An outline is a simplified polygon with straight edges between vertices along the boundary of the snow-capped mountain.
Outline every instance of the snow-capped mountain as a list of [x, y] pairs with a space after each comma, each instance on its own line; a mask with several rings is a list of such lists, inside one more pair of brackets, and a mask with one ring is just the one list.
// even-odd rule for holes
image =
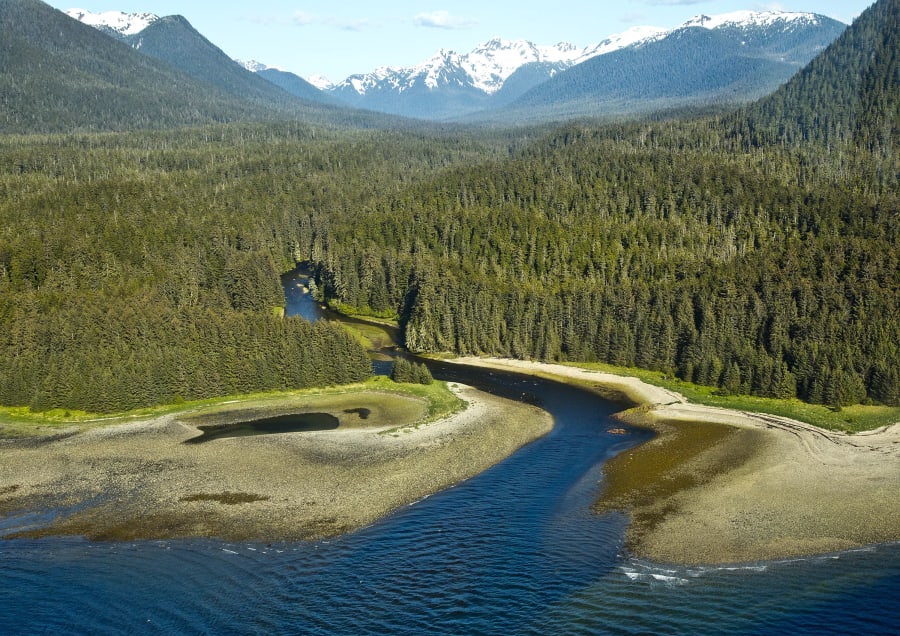
[[507, 40], [496, 38], [485, 42], [466, 54], [442, 49], [426, 61], [412, 67], [381, 67], [369, 73], [354, 75], [326, 90], [346, 103], [359, 107], [416, 117], [441, 118], [489, 107], [492, 98], [504, 103], [532, 87], [604, 50], [611, 50], [656, 33], [656, 30], [633, 31], [626, 35], [584, 48], [568, 43], [552, 45], [538, 45], [525, 40]]
[[698, 16], [662, 36], [645, 40], [609, 53], [595, 56], [532, 88], [515, 100], [480, 119], [523, 121], [550, 116], [561, 119], [577, 116], [621, 116], [670, 109], [687, 109], [749, 102], [769, 93], [785, 82], [836, 39], [847, 27], [841, 23], [821, 15], [771, 12], [741, 12], [715, 16]]
[[119, 11], [114, 11], [95, 13], [82, 9], [74, 8], [64, 11], [68, 16], [99, 29], [123, 36], [129, 36], [139, 33], [151, 24], [159, 20], [159, 16], [151, 13], [126, 13]]
[[553, 66], [551, 74], [597, 54], [598, 45], [582, 49], [568, 42], [549, 46], [538, 45], [525, 40], [507, 40], [495, 38], [481, 44], [468, 53], [461, 55], [456, 52], [442, 49], [429, 59], [413, 67], [381, 67], [369, 73], [353, 75], [331, 88], [335, 92], [346, 93], [349, 88], [361, 95], [381, 91], [395, 91], [400, 93], [419, 87], [433, 90], [445, 86], [474, 89], [488, 95], [498, 92], [509, 77], [522, 67], [529, 64], [548, 64]]
[[624, 48], [640, 46], [662, 39], [684, 28], [701, 27], [709, 29], [732, 28], [748, 29], [771, 28], [787, 28], [792, 25], [817, 23], [820, 17], [815, 14], [772, 11], [740, 11], [713, 16], [698, 15], [673, 29], [645, 26], [634, 27], [624, 32], [610, 36], [602, 41], [582, 48], [567, 42], [545, 47], [525, 40], [506, 40], [495, 38], [478, 46], [470, 52], [462, 55], [452, 51], [440, 50], [431, 58], [413, 67], [381, 67], [368, 73], [353, 75], [329, 89], [345, 96], [349, 88], [362, 96], [377, 91], [391, 90], [402, 93], [419, 85], [433, 90], [445, 85], [471, 87], [491, 96], [501, 90], [506, 80], [522, 67], [531, 64], [548, 64], [548, 76], [597, 56], [610, 53]]
[[[635, 27], [583, 48], [567, 42], [546, 46], [523, 40], [493, 39], [464, 54], [442, 49], [429, 59], [411, 67], [380, 67], [371, 72], [353, 75], [325, 90], [354, 106], [411, 116], [441, 118], [509, 103], [533, 88], [589, 60], [621, 51], [636, 50], [680, 35], [691, 28], [700, 28], [723, 35], [720, 40], [745, 46], [749, 54], [759, 57], [769, 56], [791, 64], [808, 61], [833, 35], [835, 21], [816, 14], [772, 11], [739, 11], [714, 16], [698, 15], [672, 29], [647, 26]], [[669, 60], [661, 59], [657, 61], [663, 68]], [[773, 49], [775, 40], [783, 50]]]

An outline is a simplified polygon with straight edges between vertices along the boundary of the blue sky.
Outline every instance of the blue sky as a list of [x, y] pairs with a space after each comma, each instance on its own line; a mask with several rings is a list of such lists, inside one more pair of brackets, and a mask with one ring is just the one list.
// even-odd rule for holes
[[355, 0], [257, 0], [253, 1], [185, 0], [53, 0], [48, 4], [62, 10], [76, 7], [93, 12], [117, 11], [184, 15], [196, 29], [233, 58], [252, 59], [305, 76], [320, 72], [334, 81], [381, 66], [409, 66], [424, 60], [442, 48], [464, 53], [492, 37], [530, 40], [540, 45], [566, 41], [582, 47], [637, 25], [673, 27], [700, 13], [715, 14], [741, 10], [776, 10], [817, 12], [848, 23], [875, 0], [636, 0], [605, 1], [591, 0], [543, 0], [533, 8], [525, 8], [524, 3], [505, 0], [406, 1], [378, 2]]

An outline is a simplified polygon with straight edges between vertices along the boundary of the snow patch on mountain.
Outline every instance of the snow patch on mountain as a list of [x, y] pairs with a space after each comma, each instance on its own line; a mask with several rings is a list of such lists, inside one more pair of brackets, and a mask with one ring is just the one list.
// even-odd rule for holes
[[247, 70], [253, 72], [258, 72], [266, 70], [272, 68], [255, 60], [245, 60], [235, 59], [234, 61], [241, 66]]
[[249, 71], [254, 73], [258, 73], [265, 70], [269, 67], [262, 63], [255, 60], [241, 60], [235, 59], [235, 61]]
[[631, 46], [637, 46], [661, 39], [668, 35], [669, 31], [662, 28], [650, 26], [635, 26], [621, 33], [615, 34], [594, 45], [585, 48], [582, 56], [575, 61], [576, 64], [596, 56], [613, 52]]
[[247, 70], [254, 72], [259, 72], [267, 70], [273, 70], [285, 72], [286, 69], [276, 66], [270, 66], [254, 60], [246, 60], [234, 59], [235, 62]]
[[150, 13], [127, 13], [119, 11], [113, 11], [94, 13], [83, 9], [73, 8], [65, 11], [67, 15], [85, 24], [98, 28], [107, 27], [124, 36], [133, 35], [141, 32], [148, 26], [158, 20], [160, 16]]
[[805, 23], [818, 24], [817, 14], [794, 12], [770, 11], [738, 11], [710, 16], [701, 14], [692, 18], [678, 28], [695, 27], [703, 27], [709, 29], [728, 27], [748, 28], [755, 27], [770, 27], [779, 23], [789, 24], [794, 23]]
[[323, 75], [319, 74], [315, 74], [308, 77], [304, 78], [308, 82], [317, 88], [324, 91], [330, 89], [334, 87], [334, 83], [328, 78]]
[[582, 50], [569, 43], [561, 43], [551, 46], [540, 46], [524, 40], [511, 41], [495, 38], [482, 44], [466, 55], [456, 57], [456, 63], [471, 79], [471, 85], [484, 92], [490, 94], [497, 92], [514, 72], [526, 64], [541, 63], [571, 64], [583, 54]]

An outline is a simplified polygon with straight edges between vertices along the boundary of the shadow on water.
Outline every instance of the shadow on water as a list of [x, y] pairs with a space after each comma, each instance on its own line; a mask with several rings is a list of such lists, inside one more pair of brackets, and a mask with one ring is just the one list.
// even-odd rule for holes
[[285, 415], [230, 424], [221, 424], [199, 427], [203, 435], [186, 440], [184, 444], [199, 444], [222, 438], [226, 438], [285, 433], [325, 431], [337, 429], [340, 421], [335, 416], [325, 413], [303, 413]]

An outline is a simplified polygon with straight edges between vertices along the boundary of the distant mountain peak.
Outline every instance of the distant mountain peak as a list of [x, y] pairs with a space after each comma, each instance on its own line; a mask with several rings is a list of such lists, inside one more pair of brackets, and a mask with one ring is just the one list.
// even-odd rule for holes
[[150, 13], [127, 13], [119, 11], [113, 11], [94, 13], [83, 9], [73, 8], [65, 11], [67, 15], [85, 24], [98, 28], [107, 28], [122, 36], [126, 36], [138, 34], [151, 24], [160, 19], [157, 15]]
[[460, 54], [452, 50], [440, 49], [430, 58], [417, 65], [406, 67], [381, 67], [368, 73], [352, 75], [336, 86], [351, 89], [361, 95], [378, 88], [383, 90], [391, 88], [401, 93], [418, 84], [432, 90], [447, 85], [468, 87], [489, 95], [498, 92], [509, 77], [524, 65], [535, 63], [550, 63], [564, 68], [577, 63], [595, 53], [593, 46], [583, 49], [566, 42], [548, 46], [538, 45], [526, 40], [507, 40], [497, 36], [478, 45], [468, 53]]
[[333, 88], [334, 84], [330, 79], [323, 75], [319, 74], [315, 74], [308, 77], [304, 79], [317, 88], [324, 91]]
[[284, 70], [277, 67], [271, 67], [255, 60], [246, 60], [234, 59], [235, 62], [247, 70], [256, 73], [266, 70], [272, 69], [273, 70]]

